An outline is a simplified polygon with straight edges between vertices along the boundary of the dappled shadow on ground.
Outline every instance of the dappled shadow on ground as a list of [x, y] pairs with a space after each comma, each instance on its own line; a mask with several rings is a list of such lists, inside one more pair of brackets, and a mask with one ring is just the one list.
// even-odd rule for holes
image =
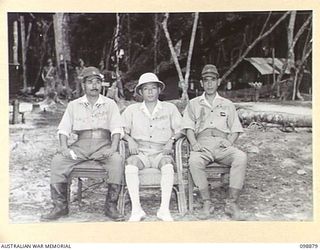
[[[266, 131], [247, 129], [237, 142], [238, 146], [247, 153], [249, 162], [246, 177], [246, 183], [240, 199], [240, 205], [248, 221], [308, 221], [313, 219], [312, 194], [312, 133], [305, 131], [285, 133], [275, 128], [268, 128]], [[9, 172], [10, 177], [9, 216], [12, 223], [28, 223], [39, 222], [40, 215], [51, 208], [51, 204], [49, 188], [50, 162], [56, 151], [58, 143], [56, 132], [56, 127], [62, 115], [62, 112], [49, 113], [34, 112], [28, 116], [25, 125], [16, 125], [10, 126], [10, 146], [11, 150]], [[75, 199], [76, 179], [72, 186], [70, 213], [68, 217], [59, 219], [59, 222], [99, 222], [110, 221], [103, 213], [106, 191], [106, 184], [101, 180], [84, 179], [84, 188], [83, 199], [80, 206]], [[160, 203], [160, 190], [141, 190], [141, 203], [148, 215], [145, 221], [157, 221], [156, 212]], [[212, 202], [215, 207], [214, 212], [209, 220], [214, 221], [230, 221], [229, 217], [224, 214], [224, 193], [219, 190], [211, 190]], [[174, 193], [170, 206], [175, 221], [196, 221], [201, 204], [198, 194], [195, 191], [195, 211], [182, 216], [178, 213]], [[126, 216], [130, 215], [130, 203], [127, 199]]]

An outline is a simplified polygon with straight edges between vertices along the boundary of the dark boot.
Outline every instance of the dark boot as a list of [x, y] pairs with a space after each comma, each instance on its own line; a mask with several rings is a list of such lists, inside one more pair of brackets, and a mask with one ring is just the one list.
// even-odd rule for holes
[[105, 208], [104, 212], [106, 216], [114, 220], [115, 221], [124, 221], [125, 219], [119, 212], [117, 208], [117, 204], [119, 196], [120, 191], [121, 189], [121, 185], [115, 184], [108, 184], [108, 192], [106, 197]]
[[203, 201], [203, 207], [198, 216], [196, 217], [201, 220], [205, 220], [209, 218], [211, 213], [211, 210], [212, 212], [214, 208], [212, 207], [210, 199], [210, 195], [209, 188], [204, 188], [206, 189], [199, 190]]
[[234, 220], [238, 221], [242, 221], [245, 220], [243, 215], [242, 214], [238, 204], [238, 200], [240, 193], [241, 189], [229, 188], [229, 197], [226, 199], [225, 212], [228, 215]]
[[52, 201], [54, 206], [52, 210], [48, 213], [41, 216], [41, 220], [44, 221], [52, 220], [56, 220], [68, 214], [69, 210], [68, 211], [67, 193], [68, 189], [67, 188], [68, 183], [55, 183], [57, 184], [52, 184], [50, 185], [51, 195]]

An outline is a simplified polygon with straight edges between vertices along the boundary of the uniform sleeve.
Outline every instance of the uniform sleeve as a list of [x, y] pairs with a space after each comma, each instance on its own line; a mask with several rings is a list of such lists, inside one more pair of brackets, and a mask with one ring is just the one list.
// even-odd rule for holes
[[241, 133], [243, 132], [243, 128], [239, 119], [239, 117], [235, 107], [233, 103], [232, 103], [229, 108], [230, 108], [230, 116], [228, 118], [228, 125], [230, 129], [230, 132], [233, 133], [239, 132]]
[[188, 104], [183, 113], [182, 124], [182, 128], [185, 129], [190, 129], [195, 130], [195, 123], [196, 121], [194, 111], [193, 111], [191, 103], [188, 103]]
[[174, 132], [174, 134], [176, 134], [183, 131], [181, 131], [182, 129], [182, 117], [179, 111], [175, 105], [173, 103], [172, 108], [172, 112], [171, 123], [172, 129]]
[[131, 132], [132, 116], [131, 112], [129, 107], [127, 107], [122, 113], [122, 117], [124, 124], [124, 131], [126, 134], [130, 134]]
[[68, 103], [68, 105], [60, 122], [58, 128], [58, 134], [62, 134], [67, 136], [68, 137], [69, 137], [72, 131], [73, 127], [73, 108], [72, 103]]
[[123, 131], [123, 127], [124, 125], [122, 117], [121, 117], [119, 109], [116, 103], [115, 103], [112, 99], [110, 103], [109, 118], [110, 116], [109, 123], [109, 127], [111, 134], [111, 135], [119, 133], [121, 135], [121, 139], [122, 138], [124, 134]]

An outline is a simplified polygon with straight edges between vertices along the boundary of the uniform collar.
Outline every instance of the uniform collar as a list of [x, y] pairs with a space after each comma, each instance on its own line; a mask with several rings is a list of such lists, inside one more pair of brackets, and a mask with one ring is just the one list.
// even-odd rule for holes
[[157, 99], [157, 103], [154, 109], [152, 114], [150, 114], [150, 113], [146, 106], [145, 101], [142, 102], [140, 106], [140, 109], [146, 114], [150, 117], [154, 116], [158, 111], [159, 109], [160, 111], [163, 107], [162, 102], [158, 100]]
[[200, 97], [199, 103], [200, 102], [202, 104], [204, 104], [210, 107], [211, 107], [215, 106], [218, 100], [223, 98], [217, 93], [219, 92], [216, 92], [216, 95], [212, 103], [212, 105], [209, 103], [205, 97], [205, 92], [203, 92], [203, 93]]
[[[105, 103], [106, 103], [106, 102], [102, 95], [100, 93], [98, 99], [94, 105], [95, 106], [99, 107], [101, 105]], [[86, 106], [90, 105], [89, 101], [88, 100], [86, 95], [83, 95], [83, 96], [79, 98], [79, 102], [84, 104]]]

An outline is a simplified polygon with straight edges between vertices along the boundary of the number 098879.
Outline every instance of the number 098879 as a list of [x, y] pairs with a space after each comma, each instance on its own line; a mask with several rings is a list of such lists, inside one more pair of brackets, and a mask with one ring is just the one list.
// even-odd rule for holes
[[305, 249], [314, 249], [318, 248], [318, 244], [300, 244], [300, 248]]

